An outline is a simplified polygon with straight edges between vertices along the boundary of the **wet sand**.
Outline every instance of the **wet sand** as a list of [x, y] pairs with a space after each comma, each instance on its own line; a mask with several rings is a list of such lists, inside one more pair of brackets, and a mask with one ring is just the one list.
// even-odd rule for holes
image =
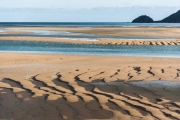
[[[64, 55], [35, 54], [5, 53], [0, 52], [0, 119], [27, 120], [59, 120], [64, 119], [73, 120], [96, 119], [129, 120], [165, 120], [180, 119], [180, 63], [180, 58], [127, 57], [107, 56]], [[4, 27], [7, 28], [14, 28], [0, 33], [0, 40], [11, 40], [34, 41], [63, 42], [83, 44], [139, 45], [180, 45], [180, 32], [179, 28], [167, 28], [133, 27], [129, 28], [117, 27], [99, 27], [88, 28], [66, 27]], [[59, 31], [63, 31], [79, 33], [104, 35], [113, 36], [129, 36], [136, 37], [157, 38], [162, 40], [148, 40], [144, 39], [140, 40], [114, 39], [99, 39], [95, 41], [76, 40], [39, 36], [41, 37], [32, 36], [33, 33], [23, 30], [38, 30]], [[28, 36], [22, 36], [26, 34]]]
[[[180, 45], [180, 32], [179, 28], [174, 28], [168, 27], [170, 28], [162, 27], [157, 27], [159, 28], [153, 27], [98, 27], [88, 28], [68, 27], [4, 27], [9, 29], [3, 32], [0, 32], [0, 40], [14, 40], [41, 41], [62, 42], [74, 43], [83, 44], [101, 44], [122, 45]], [[66, 32], [81, 33], [88, 34], [105, 35], [110, 37], [111, 36], [127, 37], [142, 38], [144, 39], [121, 39], [107, 38], [109, 39], [104, 38], [98, 39], [94, 41], [82, 40], [80, 39], [74, 40], [70, 38], [64, 39], [65, 38], [60, 38], [56, 36], [53, 37], [53, 35], [49, 37], [42, 36], [32, 36], [33, 34], [34, 33], [29, 31], [34, 31], [32, 30], [40, 31], [44, 30], [42, 31]]]
[[19, 40], [17, 41], [34, 41], [51, 42], [56, 42], [67, 43], [84, 44], [94, 44], [111, 45], [180, 45], [180, 40], [171, 40], [167, 39], [161, 40], [135, 40], [119, 39], [105, 39], [89, 40], [90, 41], [86, 40], [73, 40], [69, 38], [68, 39], [60, 38], [56, 38], [40, 37], [0, 37], [0, 40], [8, 40], [12, 41], [11, 40], [15, 41]]
[[29, 120], [46, 120], [51, 119], [55, 120], [66, 119], [72, 120], [73, 119], [94, 119], [143, 120], [157, 120], [161, 119], [165, 120], [180, 119], [180, 97], [179, 88], [180, 75], [179, 77], [180, 69], [179, 65], [180, 61], [178, 58], [164, 58], [142, 57], [95, 56], [67, 55], [30, 54], [10, 53], [0, 53], [1, 62], [0, 63], [0, 112], [0, 119]]

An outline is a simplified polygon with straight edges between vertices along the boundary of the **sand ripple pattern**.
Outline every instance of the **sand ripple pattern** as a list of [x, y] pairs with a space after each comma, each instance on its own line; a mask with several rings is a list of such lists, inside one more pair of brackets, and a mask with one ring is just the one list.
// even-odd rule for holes
[[[163, 74], [169, 70], [167, 69], [162, 69], [158, 72], [152, 67], [147, 68], [135, 67], [129, 67], [129, 69], [123, 72], [123, 68], [118, 68], [112, 73], [107, 70], [95, 69], [93, 70], [89, 69], [81, 71], [80, 69], [69, 71], [62, 71], [52, 74], [41, 74], [32, 76], [29, 80], [17, 80], [9, 78], [5, 78], [0, 81], [0, 119], [27, 120], [59, 120], [64, 119], [73, 120], [96, 119], [128, 120], [180, 120], [180, 95], [178, 91], [180, 90], [179, 83], [172, 83], [164, 82], [164, 85], [159, 84], [160, 79], [153, 84], [149, 83], [144, 83], [144, 81], [132, 82], [131, 80], [137, 79], [140, 80], [142, 74], [145, 74], [145, 70], [147, 75], [143, 75], [144, 78], [150, 79], [156, 79], [156, 74]], [[176, 70], [177, 74], [171, 77], [178, 79], [180, 70]]]

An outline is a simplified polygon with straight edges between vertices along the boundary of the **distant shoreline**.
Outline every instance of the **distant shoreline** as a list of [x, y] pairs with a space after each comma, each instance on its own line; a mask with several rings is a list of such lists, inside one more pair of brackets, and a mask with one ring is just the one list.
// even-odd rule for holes
[[[2, 29], [0, 33], [0, 40], [9, 40], [30, 41], [35, 41], [56, 42], [75, 43], [80, 44], [88, 44], [119, 45], [180, 45], [180, 33], [179, 28], [167, 27], [169, 28], [159, 27], [155, 27], [157, 28], [151, 27], [99, 27], [61, 27], [55, 26], [57, 27], [4, 27], [0, 27], [0, 29]], [[103, 38], [103, 36], [107, 36], [107, 38]]]

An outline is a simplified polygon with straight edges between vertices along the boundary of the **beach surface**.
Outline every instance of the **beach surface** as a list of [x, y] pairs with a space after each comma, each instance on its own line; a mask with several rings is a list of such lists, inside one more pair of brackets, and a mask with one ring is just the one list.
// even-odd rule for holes
[[[130, 120], [180, 120], [180, 59], [178, 55], [173, 58], [167, 57], [142, 57], [111, 56], [79, 55], [51, 54], [43, 53], [45, 54], [20, 53], [9, 51], [0, 51], [0, 120], [66, 120], [89, 120], [93, 119]], [[0, 40], [27, 41], [56, 42], [82, 44], [128, 45], [180, 45], [180, 32], [179, 28], [165, 27], [80, 27], [0, 27]], [[99, 37], [105, 36], [108, 38], [90, 38], [92, 34], [96, 37], [97, 34]], [[91, 35], [87, 40], [82, 37]], [[131, 38], [122, 38], [129, 36]], [[116, 39], [112, 37], [116, 35]], [[75, 38], [80, 36], [82, 38]]]
[[[180, 32], [179, 28], [169, 27], [96, 27], [90, 28], [82, 27], [3, 27], [4, 31], [0, 32], [0, 40], [12, 40], [31, 41], [62, 42], [69, 43], [88, 44], [99, 44], [120, 45], [180, 45]], [[96, 37], [91, 39], [86, 39], [86, 35], [91, 35]], [[80, 38], [78, 37], [85, 34], [84, 38]], [[47, 33], [42, 35], [42, 31], [43, 32]], [[67, 37], [70, 33], [71, 37]]]
[[[64, 119], [113, 119], [111, 120], [117, 119], [142, 120], [140, 119], [148, 120], [161, 119], [165, 120], [176, 119], [180, 119], [179, 109], [180, 105], [179, 82], [180, 78], [179, 76], [180, 70], [179, 66], [180, 62], [179, 58], [163, 58], [141, 57], [97, 56], [73, 55], [60, 55], [13, 53], [0, 53], [1, 62], [0, 63], [0, 111], [1, 109], [0, 115], [1, 119], [27, 120], [38, 119], [36, 120], [49, 119], [57, 120]], [[153, 84], [153, 80], [157, 80]]]

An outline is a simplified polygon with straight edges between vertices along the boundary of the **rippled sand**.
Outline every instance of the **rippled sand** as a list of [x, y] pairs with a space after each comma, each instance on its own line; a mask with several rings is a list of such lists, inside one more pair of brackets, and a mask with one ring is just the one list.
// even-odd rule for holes
[[100, 56], [61, 55], [33, 54], [1, 53], [0, 54], [1, 61], [0, 66], [0, 119], [29, 120], [47, 120], [51, 119], [55, 120], [66, 119], [72, 120], [73, 119], [96, 119], [141, 120], [158, 120], [160, 119], [165, 120], [180, 119], [180, 95], [179, 91], [180, 79], [179, 72], [180, 74], [180, 60], [176, 58], [124, 57]]
[[[180, 119], [180, 74], [180, 62], [179, 58], [161, 58], [145, 57], [91, 56], [69, 55], [28, 54], [6, 53], [0, 53], [0, 119], [27, 120], [59, 120], [63, 119], [74, 120], [95, 119], [130, 120], [165, 120]], [[0, 32], [0, 40], [13, 40], [42, 41], [65, 42], [84, 44], [97, 44], [130, 45], [180, 45], [180, 33], [179, 28], [129, 28], [115, 27], [97, 28], [53, 27], [12, 27], [7, 27], [12, 29]], [[32, 36], [33, 33], [27, 30], [32, 30], [63, 31], [79, 33], [104, 35], [113, 36], [126, 36], [152, 38], [157, 38], [162, 40], [145, 40], [103, 39], [98, 39], [97, 41], [77, 40], [57, 38], [41, 36]], [[22, 36], [26, 34], [28, 36]]]

